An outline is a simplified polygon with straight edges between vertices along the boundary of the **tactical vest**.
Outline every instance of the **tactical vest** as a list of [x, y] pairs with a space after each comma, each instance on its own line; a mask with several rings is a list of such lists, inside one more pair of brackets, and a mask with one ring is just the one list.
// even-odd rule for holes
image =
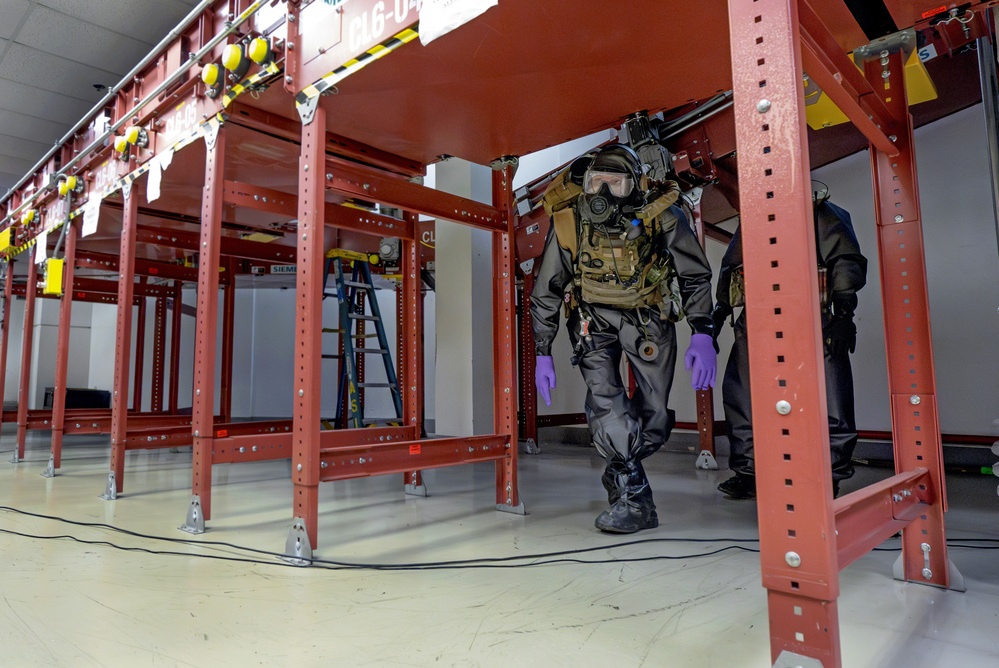
[[667, 182], [663, 188], [665, 192], [642, 209], [635, 212], [635, 216], [645, 228], [645, 235], [628, 241], [625, 231], [607, 236], [603, 227], [592, 225], [576, 211], [582, 188], [571, 181], [567, 171], [556, 176], [543, 197], [544, 206], [552, 219], [559, 245], [570, 252], [575, 268], [573, 283], [567, 295], [566, 305], [571, 309], [579, 302], [622, 309], [657, 307], [663, 318], [675, 322], [683, 318], [681, 293], [672, 257], [663, 248], [661, 253], [648, 249], [643, 257], [643, 249], [657, 234], [670, 232], [679, 220], [668, 208], [679, 198], [679, 188], [675, 182]]
[[[733, 269], [729, 286], [729, 305], [733, 308], [739, 307], [745, 305], [745, 289], [744, 266], [740, 264]], [[822, 266], [817, 267], [819, 293], [820, 299], [820, 306], [825, 307], [829, 301], [829, 297], [827, 285], [827, 269]]]

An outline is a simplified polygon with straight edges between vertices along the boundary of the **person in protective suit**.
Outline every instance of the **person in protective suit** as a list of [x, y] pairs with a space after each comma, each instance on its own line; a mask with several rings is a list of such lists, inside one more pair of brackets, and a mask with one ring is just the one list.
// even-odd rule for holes
[[[650, 184], [637, 155], [629, 146], [618, 144], [601, 148], [595, 155], [578, 159], [552, 182], [544, 201], [553, 222], [539, 265], [531, 306], [536, 347], [536, 386], [547, 405], [557, 382], [550, 348], [558, 330], [560, 310], [565, 310], [575, 365], [579, 367], [588, 390], [584, 406], [594, 445], [607, 462], [602, 478], [610, 506], [595, 519], [595, 527], [608, 533], [629, 533], [658, 526], [658, 518], [642, 460], [657, 451], [669, 437], [676, 418], [667, 407], [677, 352], [674, 322], [685, 314], [694, 332], [684, 359], [695, 389], [713, 387], [717, 365], [712, 336], [711, 268], [682, 210], [676, 204], [680, 193], [675, 181]], [[637, 386], [629, 399], [619, 368], [623, 355], [629, 363]]]
[[[867, 261], [861, 252], [849, 213], [822, 197], [815, 200], [814, 215], [822, 308], [821, 319], [824, 347], [824, 361], [834, 497], [838, 494], [840, 481], [853, 476], [852, 456], [858, 439], [855, 416], [854, 392], [850, 354], [855, 351], [857, 332], [853, 319], [858, 302], [857, 293], [866, 283]], [[736, 474], [720, 484], [717, 489], [732, 499], [750, 499], [756, 496], [746, 315], [744, 309], [734, 324], [734, 341], [725, 371], [722, 389], [724, 412], [729, 428], [730, 454], [729, 467]], [[718, 281], [714, 314], [715, 338], [735, 308], [741, 305], [741, 270], [743, 259], [740, 229], [737, 230], [724, 255]]]

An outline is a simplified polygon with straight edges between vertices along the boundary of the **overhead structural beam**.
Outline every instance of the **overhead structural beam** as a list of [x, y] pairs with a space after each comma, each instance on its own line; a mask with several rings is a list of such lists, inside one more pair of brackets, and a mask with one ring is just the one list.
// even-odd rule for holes
[[898, 121], [878, 96], [860, 71], [843, 51], [841, 47], [807, 0], [799, 0], [799, 19], [801, 31], [801, 53], [803, 69], [822, 90], [877, 149], [892, 157], [898, 155], [898, 150], [883, 128]]
[[388, 174], [380, 170], [337, 158], [327, 158], [325, 184], [326, 188], [351, 196], [434, 217], [449, 220], [494, 232], [498, 231], [505, 232], [507, 228], [504, 216], [496, 207], [439, 191], [412, 182], [405, 178]]

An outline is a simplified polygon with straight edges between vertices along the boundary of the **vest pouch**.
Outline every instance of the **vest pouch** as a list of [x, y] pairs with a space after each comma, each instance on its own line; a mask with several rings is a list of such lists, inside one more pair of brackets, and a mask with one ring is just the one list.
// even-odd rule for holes
[[745, 286], [744, 269], [743, 265], [740, 265], [732, 270], [729, 288], [729, 304], [733, 309], [745, 305]]

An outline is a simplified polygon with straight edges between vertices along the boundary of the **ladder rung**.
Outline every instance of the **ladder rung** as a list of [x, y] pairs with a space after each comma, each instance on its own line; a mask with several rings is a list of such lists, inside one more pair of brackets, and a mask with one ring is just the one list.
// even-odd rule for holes
[[397, 417], [393, 418], [387, 417], [385, 418], [366, 418], [362, 419], [362, 423], [366, 425], [375, 424], [398, 424], [401, 422], [402, 418]]
[[366, 354], [381, 354], [383, 355], [389, 353], [389, 351], [385, 349], [377, 348], [367, 348], [359, 347], [355, 349], [357, 353], [358, 352]]
[[357, 387], [366, 388], [395, 388], [395, 385], [388, 383], [359, 383]]
[[338, 354], [323, 354], [321, 359], [339, 359], [342, 357]]
[[341, 334], [345, 331], [341, 328], [322, 328], [322, 332], [325, 333], [334, 333]]
[[370, 321], [380, 321], [381, 319], [376, 316], [366, 315], [355, 313], [349, 313], [349, 317], [353, 319], [365, 320]]
[[344, 285], [352, 287], [362, 288], [368, 290], [374, 290], [374, 286], [368, 283], [359, 282], [351, 281], [344, 281]]

